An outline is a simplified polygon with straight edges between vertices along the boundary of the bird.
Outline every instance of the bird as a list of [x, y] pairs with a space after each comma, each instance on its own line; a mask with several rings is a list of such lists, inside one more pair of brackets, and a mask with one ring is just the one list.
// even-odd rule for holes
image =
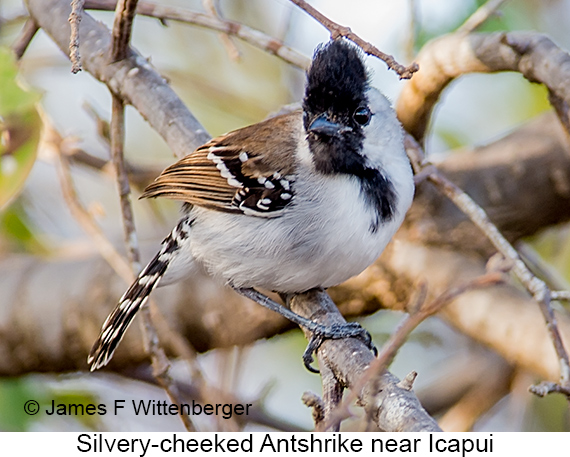
[[198, 266], [238, 292], [325, 337], [352, 336], [362, 333], [354, 327], [328, 329], [300, 316], [257, 292], [259, 288], [276, 292], [284, 296], [337, 285], [360, 273], [377, 259], [402, 223], [414, 195], [413, 173], [403, 143], [403, 130], [388, 99], [372, 86], [362, 50], [342, 37], [317, 46], [306, 74], [305, 92], [301, 108], [222, 135], [209, 141], [164, 170], [144, 191], [140, 198], [165, 197], [183, 202], [183, 216], [163, 242], [159, 251], [140, 273], [105, 321], [88, 357], [92, 372], [107, 364], [130, 324], [155, 287], [183, 280]]

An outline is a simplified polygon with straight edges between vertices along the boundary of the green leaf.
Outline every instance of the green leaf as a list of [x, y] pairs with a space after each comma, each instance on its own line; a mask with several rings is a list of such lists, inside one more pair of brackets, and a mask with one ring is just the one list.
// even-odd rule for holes
[[44, 244], [41, 237], [35, 236], [38, 231], [33, 222], [28, 216], [22, 204], [22, 199], [18, 199], [4, 211], [0, 213], [0, 232], [4, 241], [7, 242], [10, 252], [25, 252], [40, 255], [45, 255], [49, 253], [49, 247]]
[[31, 423], [37, 420], [37, 416], [26, 414], [24, 407], [25, 403], [30, 400], [36, 400], [40, 403], [47, 401], [43, 389], [37, 389], [34, 383], [24, 378], [0, 379], [0, 429], [7, 431], [26, 431], [29, 427]]
[[41, 125], [41, 120], [35, 104], [39, 99], [39, 95], [24, 89], [17, 83], [17, 76], [18, 70], [10, 51], [4, 48], [0, 48], [0, 210], [4, 209], [21, 190], [35, 161]]

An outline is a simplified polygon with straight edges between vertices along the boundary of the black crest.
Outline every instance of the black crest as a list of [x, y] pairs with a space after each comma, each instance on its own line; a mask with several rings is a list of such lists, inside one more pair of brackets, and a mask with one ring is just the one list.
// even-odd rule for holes
[[305, 112], [317, 114], [327, 111], [331, 111], [340, 115], [352, 116], [353, 111], [360, 105], [366, 103], [365, 93], [368, 88], [368, 75], [359, 49], [342, 39], [337, 39], [320, 46], [316, 49], [311, 66], [307, 73], [307, 83], [303, 107]]
[[367, 106], [368, 75], [362, 59], [361, 52], [354, 46], [341, 38], [327, 43], [317, 48], [310, 68], [307, 73], [307, 82], [305, 96], [303, 103], [304, 119], [304, 127], [308, 133], [314, 120], [320, 116], [339, 126], [339, 133], [335, 135], [308, 134], [308, 142], [317, 171], [328, 174], [333, 173], [360, 174], [363, 169], [365, 160], [361, 153], [364, 136], [362, 128], [354, 118], [355, 110]]

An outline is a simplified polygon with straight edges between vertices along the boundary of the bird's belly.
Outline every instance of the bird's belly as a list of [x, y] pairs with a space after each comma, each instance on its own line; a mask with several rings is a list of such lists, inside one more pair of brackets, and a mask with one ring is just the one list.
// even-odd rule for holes
[[[316, 287], [329, 287], [340, 283], [360, 273], [379, 256], [401, 222], [401, 217], [381, 225], [376, 231], [372, 230], [374, 212], [351, 186], [347, 189], [337, 185], [318, 198], [334, 201], [334, 204], [315, 204], [314, 200], [297, 200], [293, 218], [286, 213], [276, 219], [267, 219], [214, 212], [209, 212], [208, 217], [199, 217], [192, 229], [192, 254], [213, 275], [237, 287], [257, 287], [282, 292], [301, 292]], [[346, 199], [346, 194], [355, 196], [354, 200]]]

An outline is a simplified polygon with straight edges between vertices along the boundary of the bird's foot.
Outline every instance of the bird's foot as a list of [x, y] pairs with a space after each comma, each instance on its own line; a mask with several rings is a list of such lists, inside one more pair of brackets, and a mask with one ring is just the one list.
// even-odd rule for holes
[[318, 374], [320, 371], [311, 365], [314, 361], [313, 355], [319, 348], [326, 339], [333, 339], [356, 338], [363, 342], [369, 350], [370, 349], [377, 357], [378, 351], [372, 340], [370, 333], [358, 323], [352, 322], [353, 323], [334, 324], [330, 326], [326, 326], [317, 324], [311, 329], [312, 334], [307, 347], [303, 354], [303, 361], [306, 368], [310, 371]]

